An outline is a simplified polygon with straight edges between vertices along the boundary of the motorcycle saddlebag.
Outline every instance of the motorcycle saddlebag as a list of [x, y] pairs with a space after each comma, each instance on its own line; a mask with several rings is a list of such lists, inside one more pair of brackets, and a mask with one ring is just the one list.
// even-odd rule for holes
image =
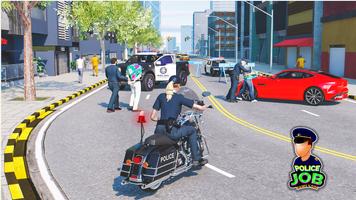
[[139, 151], [142, 147], [143, 149], [143, 145], [139, 143], [135, 145], [126, 150], [125, 157], [123, 161], [123, 164], [121, 169], [120, 176], [127, 177], [129, 177], [130, 173], [130, 165], [129, 165], [125, 162], [128, 160], [132, 160], [138, 150]]
[[167, 175], [172, 172], [175, 169], [177, 156], [177, 151], [175, 147], [173, 146], [156, 146], [156, 148], [149, 153], [146, 158], [146, 162], [148, 163], [148, 168], [144, 169], [143, 170], [143, 178], [145, 182], [151, 182], [163, 177]]

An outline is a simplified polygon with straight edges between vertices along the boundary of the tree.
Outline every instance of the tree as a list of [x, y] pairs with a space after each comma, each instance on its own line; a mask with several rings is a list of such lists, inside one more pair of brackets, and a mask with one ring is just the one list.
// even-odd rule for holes
[[20, 17], [22, 24], [24, 32], [24, 97], [25, 101], [32, 101], [36, 100], [36, 93], [34, 77], [33, 57], [32, 42], [32, 31], [31, 12], [32, 8], [37, 7], [43, 9], [50, 3], [48, 2], [30, 1], [24, 0], [26, 1], [5, 1], [1, 2], [1, 6], [3, 11], [4, 11], [8, 14], [13, 11], [16, 10]]
[[66, 15], [67, 25], [78, 28], [81, 34], [82, 39], [86, 37], [89, 32], [91, 32], [96, 36], [100, 43], [101, 53], [101, 62], [104, 69], [104, 67], [106, 62], [105, 58], [106, 52], [105, 41], [105, 37], [107, 33], [113, 30], [114, 23], [118, 20], [113, 17], [116, 13], [124, 11], [124, 2], [110, 2], [106, 1], [102, 2], [90, 1], [73, 1], [71, 9]]
[[136, 1], [131, 1], [130, 3], [126, 2], [127, 7], [126, 11], [123, 15], [126, 20], [121, 21], [116, 24], [115, 29], [119, 40], [124, 46], [125, 51], [124, 54], [124, 58], [127, 59], [127, 49], [128, 47], [132, 48], [136, 51], [138, 43], [140, 45], [140, 40], [144, 40], [144, 35], [148, 30], [152, 22], [152, 18], [151, 11], [147, 9], [144, 9], [140, 3]]

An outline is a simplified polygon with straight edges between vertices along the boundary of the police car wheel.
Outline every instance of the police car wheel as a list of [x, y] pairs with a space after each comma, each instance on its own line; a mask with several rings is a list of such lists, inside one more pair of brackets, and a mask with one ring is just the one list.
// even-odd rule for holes
[[184, 86], [186, 85], [187, 81], [187, 73], [185, 71], [181, 71], [179, 76], [181, 80], [181, 85]]
[[210, 75], [214, 77], [215, 75], [216, 77], [216, 72], [214, 71], [212, 67], [210, 69]]
[[145, 91], [152, 91], [154, 87], [155, 83], [155, 79], [153, 74], [146, 74], [143, 79], [142, 82], [142, 90]]
[[324, 95], [321, 89], [320, 89], [316, 87], [311, 87], [306, 90], [304, 94], [304, 99], [307, 104], [315, 106], [322, 104], [324, 100]]

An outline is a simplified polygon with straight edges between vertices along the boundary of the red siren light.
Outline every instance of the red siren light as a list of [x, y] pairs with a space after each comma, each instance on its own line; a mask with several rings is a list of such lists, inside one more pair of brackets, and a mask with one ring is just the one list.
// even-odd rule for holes
[[146, 123], [145, 114], [144, 116], [144, 111], [140, 111], [137, 122], [143, 124], [141, 123]]

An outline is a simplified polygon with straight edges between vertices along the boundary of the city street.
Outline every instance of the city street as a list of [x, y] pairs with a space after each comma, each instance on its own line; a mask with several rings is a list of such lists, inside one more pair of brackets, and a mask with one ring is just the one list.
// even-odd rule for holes
[[[138, 187], [130, 185], [121, 186], [120, 168], [127, 148], [139, 142], [140, 136], [140, 127], [136, 122], [137, 114], [127, 111], [130, 91], [120, 91], [120, 101], [124, 110], [113, 113], [106, 113], [106, 107], [111, 92], [105, 87], [93, 95], [77, 104], [57, 118], [48, 128], [45, 139], [45, 157], [51, 172], [55, 179], [69, 199], [139, 199], [145, 197], [149, 199], [307, 199], [351, 199], [355, 197], [356, 157], [356, 138], [354, 134], [356, 127], [354, 120], [356, 116], [356, 101], [344, 100], [338, 103], [328, 103], [315, 107], [306, 105], [300, 102], [260, 100], [256, 103], [245, 102], [229, 103], [223, 100], [230, 85], [218, 81], [218, 77], [203, 76], [199, 78], [189, 77], [187, 85], [199, 94], [205, 89], [212, 92], [212, 96], [205, 99], [205, 103], [214, 105], [214, 109], [207, 110], [204, 114], [203, 132], [207, 137], [210, 151], [209, 160], [209, 165], [200, 170], [190, 171], [180, 176], [169, 180], [155, 193], [142, 192]], [[314, 152], [324, 163], [323, 169], [327, 176], [327, 184], [317, 192], [309, 190], [298, 192], [288, 189], [287, 185], [294, 155], [293, 147], [289, 141], [291, 128], [300, 125], [308, 126], [315, 129], [319, 135], [318, 147]], [[158, 94], [164, 91], [164, 84], [152, 92], [141, 92], [140, 108], [145, 111], [148, 123], [145, 124], [146, 137], [153, 134], [155, 123], [148, 120], [154, 101]]]

